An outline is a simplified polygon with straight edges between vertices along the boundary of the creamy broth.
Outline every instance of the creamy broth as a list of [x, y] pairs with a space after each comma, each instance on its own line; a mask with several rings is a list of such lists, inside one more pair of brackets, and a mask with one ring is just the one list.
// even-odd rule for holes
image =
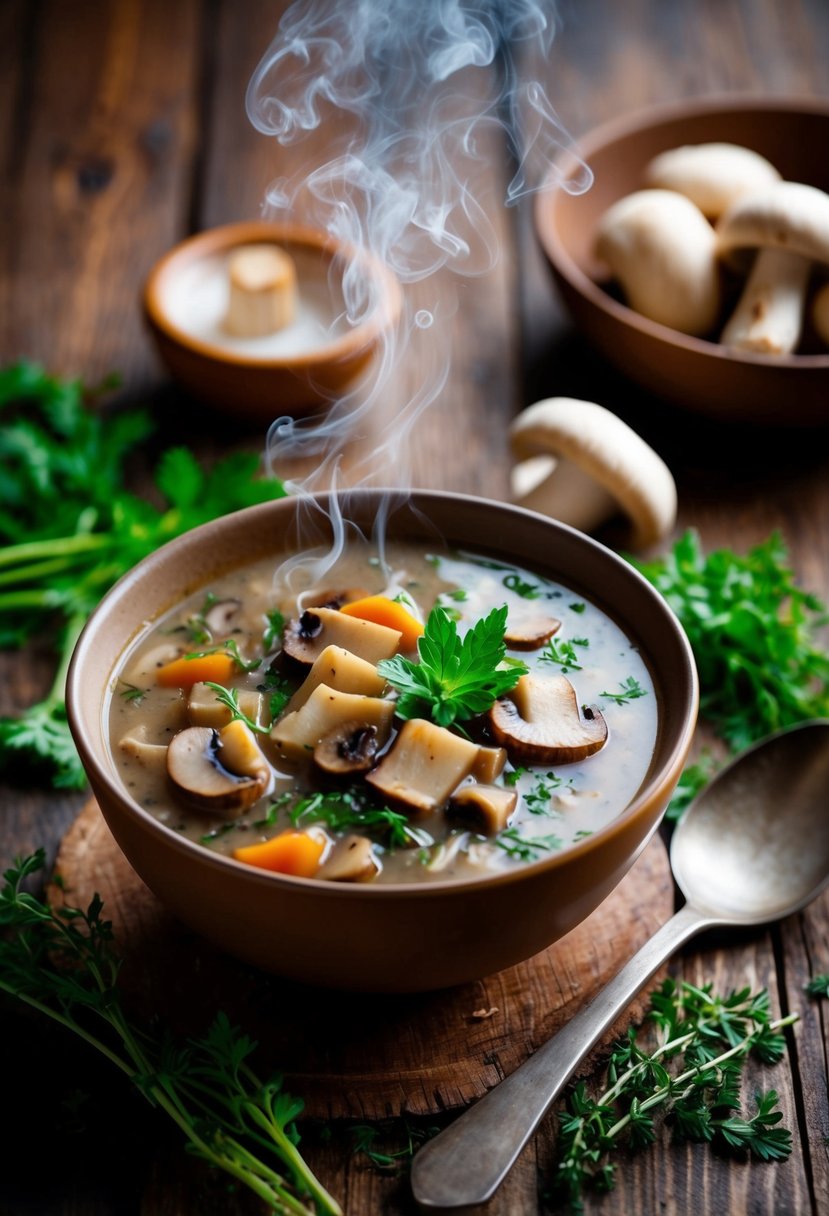
[[[282, 582], [268, 561], [216, 579], [148, 629], [130, 649], [113, 684], [109, 709], [112, 755], [122, 779], [134, 799], [161, 822], [211, 850], [228, 855], [297, 827], [322, 843], [321, 864], [344, 835], [355, 834], [370, 838], [374, 881], [388, 883], [471, 878], [550, 857], [604, 827], [630, 802], [645, 778], [653, 752], [657, 728], [657, 700], [646, 662], [619, 627], [600, 609], [560, 585], [525, 570], [471, 554], [433, 554], [419, 547], [390, 544], [383, 565], [364, 545], [351, 544], [317, 586], [296, 587], [298, 571]], [[499, 831], [477, 832], [440, 807], [428, 813], [382, 797], [359, 776], [336, 778], [321, 774], [309, 758], [288, 758], [267, 731], [291, 711], [285, 704], [305, 679], [281, 653], [279, 640], [266, 635], [275, 610], [289, 621], [324, 594], [341, 589], [357, 594], [396, 597], [422, 621], [437, 602], [455, 620], [460, 635], [495, 608], [507, 605], [509, 634], [541, 616], [555, 617], [561, 625], [549, 641], [530, 649], [509, 647], [507, 654], [524, 662], [533, 676], [567, 676], [580, 707], [596, 706], [607, 725], [607, 740], [597, 752], [577, 762], [535, 765], [508, 758], [502, 772], [487, 781], [517, 793], [515, 808]], [[196, 723], [188, 689], [158, 686], [159, 672], [170, 660], [217, 649], [258, 665], [247, 673], [235, 662], [232, 677], [221, 682], [261, 727], [255, 738], [268, 766], [267, 785], [259, 798], [241, 813], [194, 809], [184, 801], [168, 775], [167, 745], [184, 729]], [[386, 822], [338, 829], [326, 813], [354, 789], [362, 811], [391, 809], [399, 816], [393, 833]], [[468, 737], [491, 752], [497, 745], [485, 716], [461, 724]], [[395, 717], [389, 747], [403, 724]], [[214, 692], [205, 692], [214, 709], [219, 705]], [[466, 775], [459, 786], [474, 784], [474, 776]], [[380, 696], [395, 698], [387, 686]], [[218, 708], [228, 721], [231, 710]]]

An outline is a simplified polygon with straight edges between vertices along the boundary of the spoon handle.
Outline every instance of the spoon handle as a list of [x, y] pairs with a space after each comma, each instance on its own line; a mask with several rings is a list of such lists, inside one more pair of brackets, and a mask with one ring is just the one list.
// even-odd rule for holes
[[417, 1153], [412, 1164], [411, 1180], [414, 1197], [423, 1207], [452, 1208], [483, 1203], [492, 1196], [550, 1106], [586, 1054], [626, 1008], [659, 967], [681, 944], [714, 921], [686, 905], [650, 939], [582, 1011], [577, 1014], [518, 1068]]

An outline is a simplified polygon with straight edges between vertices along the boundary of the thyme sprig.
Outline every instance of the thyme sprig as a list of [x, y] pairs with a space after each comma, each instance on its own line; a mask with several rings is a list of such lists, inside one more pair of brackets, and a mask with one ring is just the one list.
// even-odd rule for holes
[[96, 894], [86, 910], [73, 906], [56, 910], [25, 890], [25, 882], [43, 868], [45, 857], [42, 849], [6, 870], [0, 897], [0, 927], [6, 931], [0, 939], [0, 988], [68, 1029], [101, 1053], [139, 1089], [150, 1104], [164, 1111], [181, 1130], [191, 1151], [251, 1190], [280, 1216], [313, 1216], [314, 1212], [341, 1216], [341, 1208], [316, 1179], [298, 1151], [295, 1121], [304, 1105], [284, 1090], [280, 1075], [261, 1080], [249, 1062], [257, 1045], [220, 1013], [204, 1036], [176, 1045], [166, 1033], [158, 1034], [133, 1024], [123, 1008], [118, 983], [121, 960], [115, 949], [111, 922], [103, 918], [103, 903]]
[[[702, 988], [668, 979], [652, 995], [648, 1021], [657, 1027], [658, 1045], [650, 1050], [638, 1044], [638, 1029], [634, 1026], [613, 1052], [607, 1071], [607, 1087], [598, 1097], [589, 1097], [585, 1083], [576, 1085], [562, 1114], [554, 1190], [577, 1212], [582, 1210], [586, 1189], [611, 1190], [614, 1184], [616, 1167], [609, 1155], [623, 1143], [634, 1149], [652, 1144], [657, 1137], [656, 1111], [660, 1111], [678, 1139], [706, 1142], [730, 1152], [747, 1152], [762, 1161], [782, 1160], [791, 1153], [791, 1133], [782, 1126], [776, 1091], [755, 1094], [756, 1110], [749, 1118], [740, 1113], [740, 1084], [745, 1060], [751, 1053], [766, 1065], [778, 1062], [786, 1051], [782, 1029], [796, 1021], [798, 1014], [771, 1021], [767, 991], [752, 994], [747, 987], [723, 998], [712, 995], [711, 984]], [[669, 1062], [678, 1061], [678, 1071], [669, 1071]]]

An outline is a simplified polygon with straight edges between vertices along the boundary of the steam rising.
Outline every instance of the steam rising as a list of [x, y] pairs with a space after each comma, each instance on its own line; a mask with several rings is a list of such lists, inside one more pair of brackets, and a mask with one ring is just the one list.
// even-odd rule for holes
[[[570, 145], [536, 73], [544, 69], [555, 32], [553, 4], [533, 0], [298, 0], [284, 14], [277, 35], [253, 75], [247, 94], [248, 115], [256, 128], [286, 146], [305, 141], [308, 153], [301, 172], [270, 184], [264, 209], [266, 218], [292, 220], [324, 229], [353, 252], [331, 272], [342, 278], [345, 320], [356, 327], [385, 305], [381, 286], [366, 271], [366, 259], [376, 258], [389, 267], [404, 289], [398, 322], [387, 329], [369, 376], [322, 415], [310, 420], [278, 419], [269, 430], [267, 455], [272, 469], [295, 457], [313, 458], [315, 471], [292, 490], [340, 488], [344, 451], [355, 438], [372, 454], [348, 466], [348, 483], [393, 482], [404, 497], [411, 483], [408, 436], [423, 411], [440, 395], [448, 374], [454, 301], [445, 270], [464, 276], [484, 275], [498, 260], [498, 244], [486, 212], [487, 155], [493, 140], [508, 140], [517, 166], [504, 201], [511, 205], [542, 183], [558, 150]], [[590, 187], [590, 171], [583, 165], [564, 186], [575, 194]], [[403, 393], [400, 369], [405, 360], [408, 387]], [[344, 522], [335, 520], [337, 536], [342, 537]]]

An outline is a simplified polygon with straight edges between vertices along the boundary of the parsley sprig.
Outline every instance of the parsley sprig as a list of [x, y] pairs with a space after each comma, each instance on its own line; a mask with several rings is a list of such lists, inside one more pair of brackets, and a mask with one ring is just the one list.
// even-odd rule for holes
[[504, 605], [475, 623], [461, 640], [456, 624], [439, 605], [433, 608], [427, 620], [424, 633], [418, 641], [419, 663], [400, 656], [381, 661], [376, 669], [399, 694], [396, 711], [401, 718], [430, 717], [438, 725], [447, 727], [456, 721], [463, 721], [488, 710], [495, 700], [511, 689], [527, 670], [526, 664], [507, 658], [504, 638], [508, 607]]
[[283, 495], [281, 483], [255, 478], [260, 461], [256, 454], [232, 454], [206, 473], [189, 450], [181, 446], [164, 452], [156, 466], [155, 481], [164, 505], [160, 508], [127, 492], [124, 477], [125, 460], [152, 429], [148, 415], [141, 411], [114, 412], [88, 406], [111, 382], [92, 392], [78, 382], [52, 378], [36, 365], [24, 361], [0, 372], [0, 648], [18, 647], [45, 634], [54, 638], [60, 657], [55, 684], [45, 699], [17, 716], [0, 720], [0, 769], [24, 764], [47, 772], [55, 785], [81, 788], [86, 781], [68, 729], [63, 700], [65, 669], [83, 624], [107, 589], [139, 560], [180, 533], [225, 513]]
[[[562, 1114], [555, 1188], [574, 1212], [583, 1210], [583, 1198], [587, 1189], [612, 1190], [616, 1168], [610, 1156], [622, 1143], [638, 1149], [654, 1142], [658, 1134], [655, 1114], [661, 1111], [677, 1138], [705, 1142], [730, 1152], [747, 1152], [762, 1161], [782, 1160], [791, 1153], [791, 1133], [782, 1127], [776, 1091], [755, 1094], [756, 1111], [748, 1118], [740, 1112], [740, 1081], [745, 1060], [750, 1053], [767, 1065], [780, 1061], [786, 1046], [781, 1030], [798, 1019], [796, 1013], [772, 1022], [766, 990], [753, 994], [747, 988], [722, 998], [713, 995], [710, 985], [700, 988], [668, 979], [652, 995], [648, 1020], [657, 1027], [658, 1046], [651, 1050], [639, 1044], [638, 1028], [632, 1026], [625, 1040], [614, 1049], [607, 1071], [607, 1088], [598, 1097], [591, 1097], [584, 1082], [576, 1085]], [[675, 1073], [670, 1071], [671, 1060], [680, 1065]]]
[[311, 1216], [315, 1213], [341, 1214], [341, 1208], [313, 1175], [297, 1149], [296, 1121], [304, 1104], [284, 1091], [281, 1076], [260, 1080], [249, 1061], [257, 1045], [220, 1013], [204, 1036], [176, 1045], [168, 1035], [134, 1025], [123, 1008], [117, 982], [121, 961], [115, 950], [111, 922], [102, 918], [103, 904], [96, 895], [86, 910], [72, 906], [56, 911], [24, 889], [26, 882], [44, 866], [44, 853], [40, 850], [7, 870], [0, 896], [0, 926], [6, 931], [0, 939], [0, 989], [53, 1019], [97, 1049], [135, 1085], [152, 1105], [164, 1111], [184, 1134], [189, 1150], [255, 1193], [272, 1211], [287, 1216]]
[[431, 835], [423, 830], [410, 825], [408, 817], [387, 807], [373, 807], [359, 788], [320, 792], [298, 798], [288, 791], [272, 804], [275, 812], [281, 805], [292, 804], [288, 815], [292, 825], [322, 823], [335, 833], [357, 829], [381, 841], [389, 850], [433, 843]]

